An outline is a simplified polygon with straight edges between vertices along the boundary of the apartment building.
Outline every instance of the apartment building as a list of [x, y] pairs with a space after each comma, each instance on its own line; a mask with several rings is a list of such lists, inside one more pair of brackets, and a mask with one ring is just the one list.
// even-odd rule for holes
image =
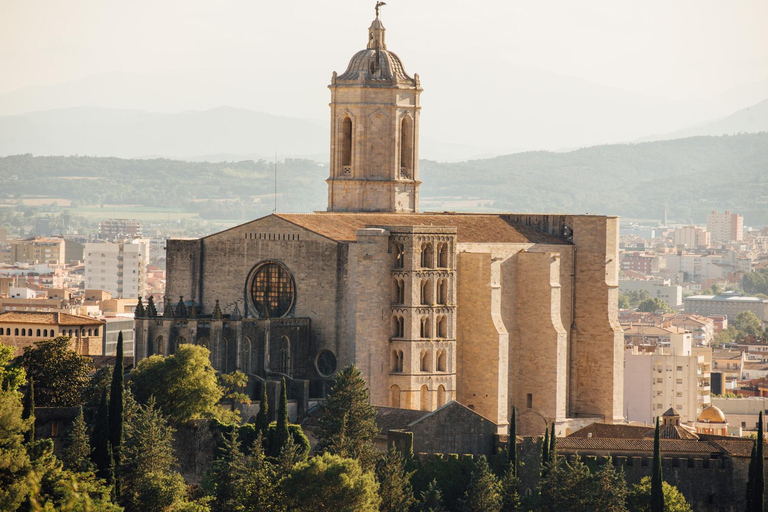
[[149, 242], [145, 239], [134, 239], [129, 241], [110, 243], [87, 243], [85, 249], [85, 288], [91, 290], [103, 290], [118, 298], [133, 298], [144, 297], [146, 286], [146, 268], [149, 261]]
[[706, 229], [711, 235], [711, 242], [726, 242], [743, 240], [743, 218], [741, 215], [727, 211], [721, 214], [714, 210], [711, 214], [707, 214]]
[[41, 263], [54, 264], [61, 264], [65, 263], [65, 241], [61, 238], [47, 238], [40, 237], [24, 240], [15, 240], [10, 242], [10, 254], [9, 258], [11, 263], [37, 264]]

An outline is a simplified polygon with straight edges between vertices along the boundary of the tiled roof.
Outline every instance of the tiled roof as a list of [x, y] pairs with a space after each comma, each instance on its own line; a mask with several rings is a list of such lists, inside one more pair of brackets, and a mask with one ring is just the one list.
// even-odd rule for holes
[[[705, 441], [670, 439], [664, 439], [660, 441], [662, 456], [666, 453], [727, 454], [742, 457], [748, 457], [751, 451], [752, 441], [748, 439], [741, 439], [735, 438], [731, 441]], [[653, 453], [653, 439], [633, 439], [568, 437], [558, 440], [558, 449], [582, 452], [587, 451], [630, 452], [638, 452]]]
[[82, 326], [87, 325], [104, 325], [103, 321], [86, 316], [55, 312], [12, 312], [0, 313], [0, 323], [18, 323], [37, 324], [60, 325]]
[[505, 215], [495, 214], [473, 214], [455, 213], [431, 214], [359, 213], [319, 213], [309, 214], [275, 214], [275, 216], [302, 227], [335, 241], [355, 241], [357, 229], [368, 227], [401, 226], [456, 227], [458, 242], [471, 243], [527, 243], [570, 244], [564, 239], [555, 237], [531, 227], [509, 220]]
[[608, 424], [595, 422], [574, 432], [567, 437], [572, 438], [585, 438], [589, 437], [598, 438], [609, 438], [640, 439], [644, 438], [650, 427], [646, 426], [615, 424]]

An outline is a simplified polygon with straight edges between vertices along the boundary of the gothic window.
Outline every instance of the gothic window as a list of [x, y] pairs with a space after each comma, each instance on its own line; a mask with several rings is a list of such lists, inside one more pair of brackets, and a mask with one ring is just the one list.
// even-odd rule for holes
[[405, 282], [401, 279], [395, 279], [395, 297], [394, 304], [405, 304]]
[[431, 353], [428, 349], [424, 351], [422, 351], [420, 359], [420, 370], [423, 372], [431, 372]]
[[207, 348], [209, 348], [209, 341], [207, 338], [203, 337], [204, 338], [200, 338], [197, 343], [198, 345]]
[[404, 268], [404, 261], [405, 257], [404, 248], [402, 244], [396, 243], [394, 247], [395, 259], [394, 268], [398, 269], [400, 268]]
[[437, 255], [438, 257], [438, 261], [437, 266], [441, 268], [448, 268], [448, 244], [444, 243], [438, 244], [438, 251]]
[[437, 407], [440, 407], [446, 404], [446, 392], [445, 388], [442, 384], [438, 387], [437, 394]]
[[427, 411], [430, 409], [429, 404], [429, 391], [427, 386], [423, 384], [420, 394], [421, 410]]
[[445, 279], [440, 279], [437, 284], [437, 304], [443, 305], [447, 304], [446, 298], [447, 292], [446, 294], [447, 282]]
[[447, 326], [448, 324], [446, 316], [439, 316], [437, 320], [437, 338], [448, 338], [447, 331]]
[[409, 116], [405, 116], [401, 123], [401, 136], [400, 147], [401, 151], [400, 166], [400, 178], [411, 178], [413, 169], [413, 122]]
[[350, 171], [351, 163], [353, 130], [352, 121], [349, 117], [345, 117], [341, 124], [341, 160], [342, 172], [346, 173]]
[[400, 408], [400, 388], [396, 385], [392, 385], [390, 388], [390, 406], [394, 408]]
[[431, 338], [430, 331], [429, 318], [427, 317], [423, 317], [421, 318], [420, 327], [420, 337], [423, 338]]
[[420, 303], [423, 305], [431, 305], [431, 282], [427, 279], [421, 281], [421, 294]]
[[433, 253], [432, 244], [430, 243], [425, 243], [422, 245], [421, 260], [421, 268], [432, 268]]
[[252, 345], [251, 341], [248, 337], [244, 337], [240, 349], [240, 369], [243, 373], [247, 374], [252, 373], [251, 362], [252, 349]]
[[252, 274], [250, 285], [250, 294], [253, 305], [260, 316], [264, 318], [279, 318], [288, 315], [292, 310], [295, 300], [295, 286], [293, 278], [287, 268], [277, 262], [267, 262], [258, 265]]
[[403, 317], [399, 316], [395, 316], [393, 319], [393, 337], [398, 338], [402, 338], [404, 335], [404, 321]]
[[403, 364], [404, 356], [402, 350], [392, 350], [392, 372], [403, 372]]
[[437, 361], [437, 365], [436, 370], [442, 372], [447, 371], [447, 355], [445, 350], [438, 351]]
[[280, 342], [278, 368], [278, 373], [289, 374], [290, 370], [290, 338], [285, 335], [281, 337]]

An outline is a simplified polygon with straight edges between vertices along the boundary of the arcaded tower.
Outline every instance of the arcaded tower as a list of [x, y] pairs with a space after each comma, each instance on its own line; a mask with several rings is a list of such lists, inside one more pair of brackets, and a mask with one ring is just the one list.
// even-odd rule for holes
[[331, 86], [331, 171], [328, 181], [328, 211], [341, 212], [418, 212], [418, 168], [419, 98], [421, 91], [418, 75], [408, 76], [399, 57], [388, 50], [385, 41], [385, 29], [378, 14], [370, 27], [367, 48], [356, 53], [350, 61], [346, 71], [342, 75], [333, 74]]

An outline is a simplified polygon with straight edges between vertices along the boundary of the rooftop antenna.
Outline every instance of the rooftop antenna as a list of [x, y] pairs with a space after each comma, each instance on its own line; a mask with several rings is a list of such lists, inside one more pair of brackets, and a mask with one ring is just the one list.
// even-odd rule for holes
[[274, 165], [274, 205], [273, 214], [276, 213], [277, 209], [277, 153], [275, 150]]

